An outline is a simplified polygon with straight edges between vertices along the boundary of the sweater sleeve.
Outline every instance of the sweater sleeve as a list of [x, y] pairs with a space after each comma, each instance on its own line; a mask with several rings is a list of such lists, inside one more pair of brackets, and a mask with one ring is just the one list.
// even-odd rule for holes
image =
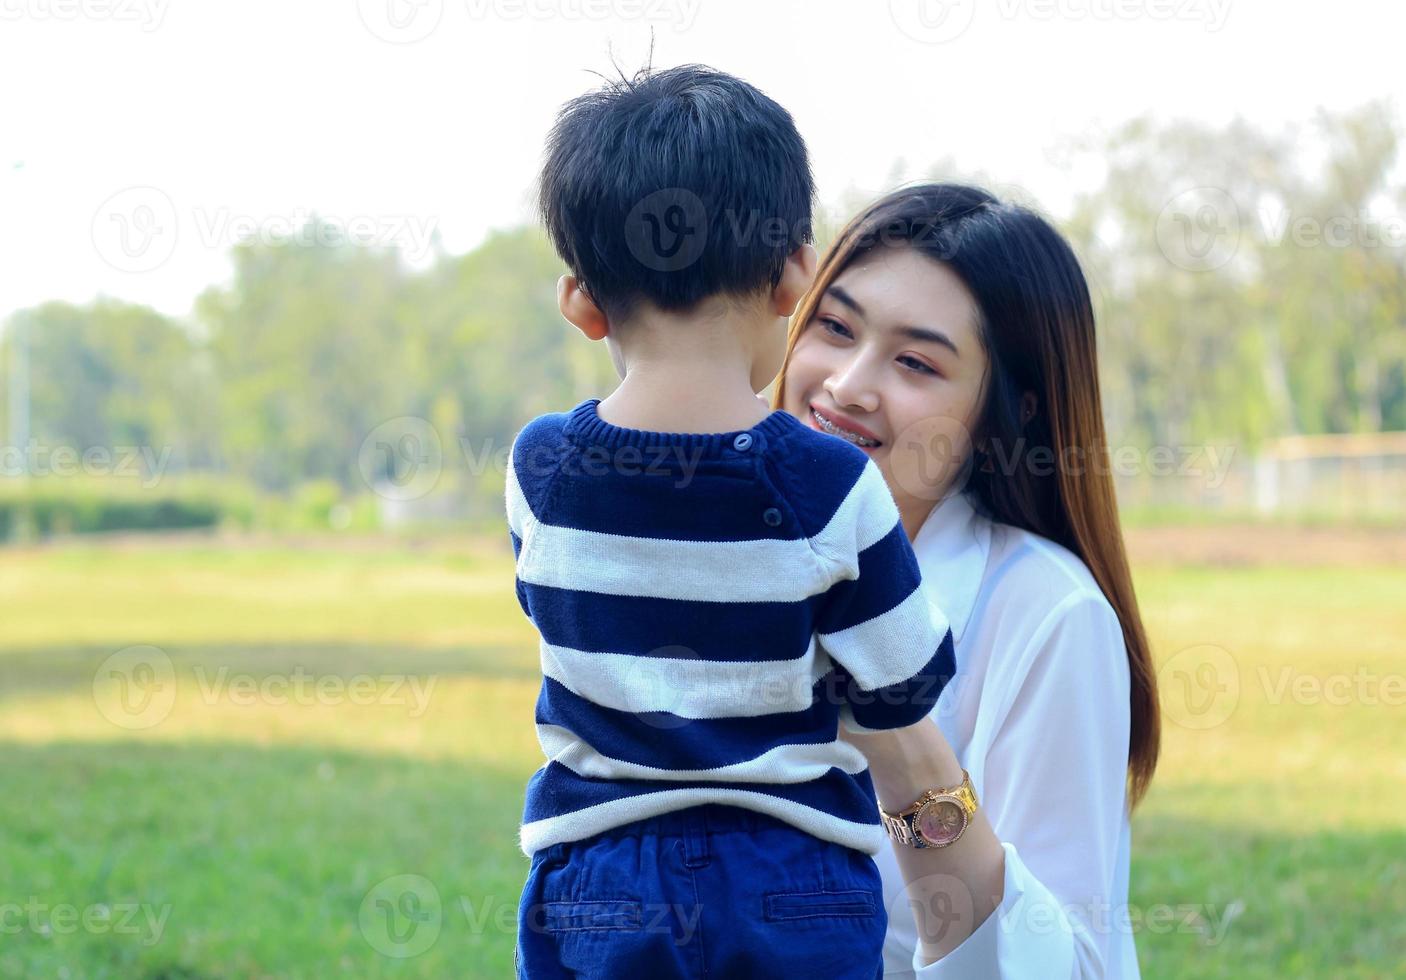
[[953, 641], [945, 616], [926, 599], [919, 567], [886, 484], [873, 461], [866, 459], [863, 472], [818, 541], [842, 570], [841, 577], [826, 593], [816, 623], [817, 641], [836, 664], [835, 689], [842, 699], [841, 720], [847, 731], [860, 732], [905, 727], [924, 719], [955, 672]]
[[515, 560], [515, 590], [519, 604], [528, 619], [532, 618], [523, 581], [517, 571], [516, 564], [521, 554], [526, 527], [534, 520], [518, 479], [515, 459], [519, 452], [522, 438], [515, 438], [508, 454], [505, 477], [505, 507], [509, 536]]

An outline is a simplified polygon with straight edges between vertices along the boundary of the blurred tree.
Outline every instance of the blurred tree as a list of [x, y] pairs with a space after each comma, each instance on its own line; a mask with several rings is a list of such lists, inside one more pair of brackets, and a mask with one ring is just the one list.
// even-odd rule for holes
[[27, 345], [31, 440], [48, 452], [59, 446], [70, 447], [80, 455], [91, 448], [147, 447], [158, 458], [170, 450], [170, 467], [208, 467], [216, 435], [214, 415], [204, 397], [206, 379], [196, 357], [196, 344], [181, 324], [146, 307], [101, 297], [87, 307], [54, 301], [16, 313], [8, 322], [0, 362], [8, 367], [19, 331]]
[[347, 488], [357, 485], [357, 454], [363, 438], [380, 423], [398, 415], [425, 412], [428, 403], [423, 376], [416, 376], [413, 310], [404, 306], [406, 277], [396, 250], [323, 243], [335, 236], [318, 231], [316, 217], [294, 240], [241, 244], [233, 249], [235, 272], [231, 287], [209, 289], [196, 300], [197, 315], [204, 325], [218, 383], [216, 390], [224, 459], [228, 468], [271, 489], [285, 490], [303, 479], [330, 478]]
[[[554, 286], [563, 266], [537, 227], [496, 232], [467, 255], [442, 255], [424, 272], [407, 271], [396, 249], [340, 245], [316, 217], [295, 236], [236, 246], [232, 283], [204, 291], [187, 326], [140, 306], [102, 299], [84, 307], [52, 302], [13, 314], [0, 338], [6, 371], [17, 330], [29, 338], [34, 438], [51, 445], [173, 447], [178, 463], [236, 473], [278, 492], [315, 479], [361, 490], [357, 451], [377, 425], [402, 415], [425, 419], [441, 437], [445, 466], [462, 471], [483, 507], [496, 506], [501, 455], [526, 419], [607, 393], [617, 380], [604, 345], [589, 343], [558, 315]], [[1231, 443], [1252, 451], [1261, 440], [1292, 434], [1406, 429], [1406, 199], [1397, 168], [1401, 134], [1392, 105], [1374, 102], [1349, 113], [1321, 113], [1301, 132], [1268, 133], [1242, 120], [1221, 126], [1143, 118], [1071, 146], [1069, 156], [1096, 177], [1059, 224], [1072, 239], [1088, 274], [1098, 317], [1106, 409], [1113, 442], [1132, 446]], [[849, 187], [836, 208], [818, 209], [816, 231], [822, 245], [873, 196]], [[1007, 198], [1030, 203], [1023, 190], [967, 174]], [[926, 170], [930, 179], [965, 179], [947, 159]]]

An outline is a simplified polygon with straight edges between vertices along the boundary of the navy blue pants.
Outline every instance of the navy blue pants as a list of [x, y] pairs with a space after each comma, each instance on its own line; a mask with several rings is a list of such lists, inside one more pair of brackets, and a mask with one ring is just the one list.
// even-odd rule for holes
[[604, 980], [672, 980], [676, 978], [839, 980], [875, 980], [882, 977], [882, 948], [887, 925], [880, 874], [869, 854], [816, 838], [769, 815], [727, 805], [706, 804], [617, 827], [595, 836], [538, 850], [533, 856], [519, 907], [516, 965], [518, 979], [597, 978]]

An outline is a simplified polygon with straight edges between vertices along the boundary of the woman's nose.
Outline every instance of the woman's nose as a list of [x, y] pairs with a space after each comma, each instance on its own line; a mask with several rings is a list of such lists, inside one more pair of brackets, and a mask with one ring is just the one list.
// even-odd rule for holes
[[878, 409], [878, 395], [875, 386], [870, 383], [867, 372], [858, 358], [853, 358], [828, 377], [824, 384], [825, 389], [837, 406], [857, 408], [870, 413]]

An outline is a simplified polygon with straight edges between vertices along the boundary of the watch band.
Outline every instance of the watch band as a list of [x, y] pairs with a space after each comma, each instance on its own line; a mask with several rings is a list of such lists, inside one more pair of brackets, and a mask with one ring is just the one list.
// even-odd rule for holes
[[889, 813], [880, 807], [881, 820], [891, 839], [916, 849], [948, 846], [960, 839], [979, 805], [968, 771], [963, 767], [963, 781], [955, 787], [929, 789], [909, 806], [895, 813]]

